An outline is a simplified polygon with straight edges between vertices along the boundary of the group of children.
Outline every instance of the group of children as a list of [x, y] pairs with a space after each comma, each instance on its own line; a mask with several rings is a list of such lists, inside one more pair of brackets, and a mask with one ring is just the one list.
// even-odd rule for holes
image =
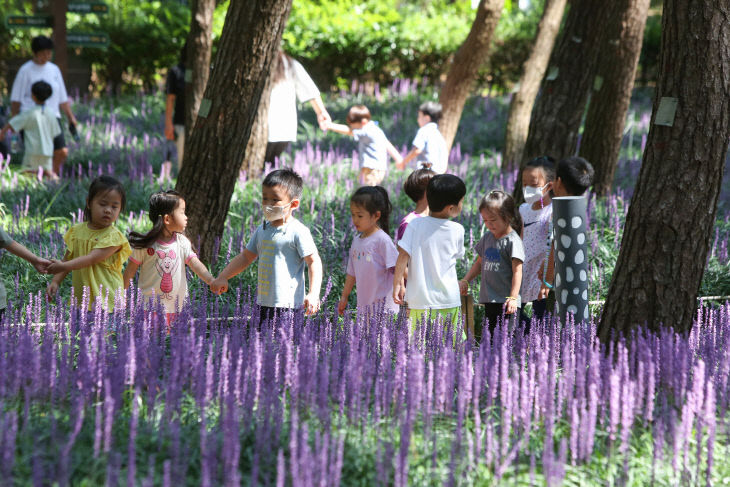
[[[482, 198], [478, 208], [488, 230], [474, 248], [477, 258], [462, 280], [457, 279], [456, 261], [464, 256], [464, 227], [452, 220], [460, 214], [467, 188], [459, 177], [422, 168], [412, 172], [403, 185], [406, 193], [415, 203], [415, 209], [403, 218], [392, 240], [389, 225], [392, 207], [386, 190], [379, 186], [362, 186], [350, 198], [351, 221], [359, 234], [353, 239], [347, 261], [346, 281], [338, 304], [338, 313], [345, 313], [351, 292], [357, 285], [357, 310], [360, 315], [382, 310], [395, 313], [405, 304], [413, 326], [428, 316], [439, 316], [456, 324], [462, 299], [474, 277], [481, 276], [479, 302], [484, 305], [490, 333], [503, 316], [514, 321], [525, 303], [532, 302], [533, 315], [540, 319], [546, 310], [545, 300], [552, 285], [551, 197], [582, 194], [591, 183], [593, 168], [582, 158], [572, 157], [556, 162], [545, 156], [530, 161], [521, 173], [525, 203], [517, 209], [513, 198], [503, 191], [493, 190]], [[0, 232], [0, 245], [31, 262], [39, 271], [54, 274], [46, 292], [52, 300], [65, 276], [70, 272], [77, 301], [88, 287], [90, 309], [97, 299], [112, 309], [116, 292], [128, 288], [139, 270], [138, 286], [142, 291], [147, 309], [154, 310], [153, 300], [162, 303], [169, 325], [187, 297], [186, 264], [218, 295], [228, 290], [228, 281], [258, 259], [257, 303], [260, 307], [260, 322], [272, 319], [277, 312], [312, 314], [319, 310], [322, 264], [310, 230], [293, 215], [300, 206], [303, 184], [302, 178], [291, 169], [278, 169], [267, 174], [262, 183], [263, 222], [254, 232], [245, 248], [215, 278], [198, 259], [185, 233], [187, 223], [185, 199], [175, 191], [164, 191], [151, 195], [148, 214], [153, 226], [148, 232], [125, 235], [113, 225], [125, 205], [125, 192], [121, 184], [110, 176], [100, 176], [91, 183], [84, 211], [84, 222], [72, 226], [63, 237], [68, 248], [62, 261], [39, 258]], [[309, 276], [309, 290], [305, 289], [305, 267]], [[0, 292], [0, 309], [4, 308], [4, 292]]]

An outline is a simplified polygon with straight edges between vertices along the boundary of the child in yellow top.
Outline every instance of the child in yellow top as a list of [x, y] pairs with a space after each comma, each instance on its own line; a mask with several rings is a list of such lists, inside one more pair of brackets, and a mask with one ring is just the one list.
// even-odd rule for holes
[[124, 234], [113, 225], [124, 208], [126, 199], [124, 190], [120, 182], [109, 176], [98, 176], [91, 184], [84, 211], [84, 222], [75, 225], [68, 230], [64, 237], [67, 248], [63, 261], [53, 260], [47, 271], [56, 275], [48, 285], [47, 294], [50, 299], [54, 299], [60, 284], [68, 273], [72, 271], [72, 283], [76, 300], [80, 302], [84, 287], [89, 287], [89, 310], [93, 309], [95, 300], [99, 297], [105, 298], [105, 309], [113, 309], [115, 291], [123, 289], [122, 269], [123, 265], [131, 254], [131, 248]]

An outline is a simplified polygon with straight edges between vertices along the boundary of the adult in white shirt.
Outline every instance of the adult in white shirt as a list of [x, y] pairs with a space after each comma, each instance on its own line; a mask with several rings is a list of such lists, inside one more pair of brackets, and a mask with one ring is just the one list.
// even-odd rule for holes
[[[66, 89], [60, 69], [51, 60], [53, 53], [53, 41], [45, 36], [37, 36], [31, 40], [31, 48], [33, 52], [33, 58], [22, 65], [16, 76], [12, 87], [10, 99], [11, 103], [11, 115], [15, 116], [19, 113], [35, 108], [36, 104], [33, 100], [31, 94], [31, 86], [37, 81], [44, 81], [52, 87], [52, 95], [45, 101], [45, 106], [61, 123], [61, 111], [66, 115], [71, 125], [77, 125], [77, 120], [71, 110]], [[60, 135], [56, 136], [53, 141], [53, 172], [59, 176], [61, 168], [68, 156], [68, 151], [62, 130]]]
[[303, 103], [308, 101], [316, 112], [320, 129], [326, 130], [331, 118], [324, 105], [319, 90], [301, 64], [279, 49], [277, 62], [272, 75], [272, 85], [268, 117], [268, 141], [265, 158], [265, 162], [272, 162], [296, 140], [297, 130], [297, 101]]

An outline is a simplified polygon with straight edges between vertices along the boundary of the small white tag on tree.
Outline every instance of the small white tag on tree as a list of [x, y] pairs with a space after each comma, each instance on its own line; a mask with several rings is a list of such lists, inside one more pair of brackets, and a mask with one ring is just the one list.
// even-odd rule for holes
[[673, 126], [675, 116], [678, 102], [678, 99], [674, 97], [661, 97], [655, 118], [654, 124], [669, 127]]

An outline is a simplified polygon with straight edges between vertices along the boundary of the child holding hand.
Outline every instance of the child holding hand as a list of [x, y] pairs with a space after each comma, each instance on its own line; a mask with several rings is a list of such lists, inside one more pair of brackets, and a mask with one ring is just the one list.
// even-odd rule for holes
[[[15, 241], [2, 229], [0, 229], [0, 249], [4, 249], [17, 256], [29, 262], [39, 273], [45, 273], [48, 266], [51, 262], [34, 254], [24, 246]], [[6, 289], [0, 279], [0, 320], [2, 319], [7, 305], [7, 298]]]
[[393, 300], [391, 291], [395, 265], [398, 255], [396, 248], [388, 233], [391, 206], [386, 189], [379, 186], [372, 187], [366, 186], [358, 189], [351, 198], [350, 206], [353, 224], [360, 234], [353, 239], [349, 254], [345, 284], [338, 306], [339, 315], [343, 315], [346, 308], [349, 296], [356, 283], [358, 284], [357, 301], [358, 314], [366, 314], [374, 312], [383, 301], [386, 312], [397, 313], [399, 308]]

